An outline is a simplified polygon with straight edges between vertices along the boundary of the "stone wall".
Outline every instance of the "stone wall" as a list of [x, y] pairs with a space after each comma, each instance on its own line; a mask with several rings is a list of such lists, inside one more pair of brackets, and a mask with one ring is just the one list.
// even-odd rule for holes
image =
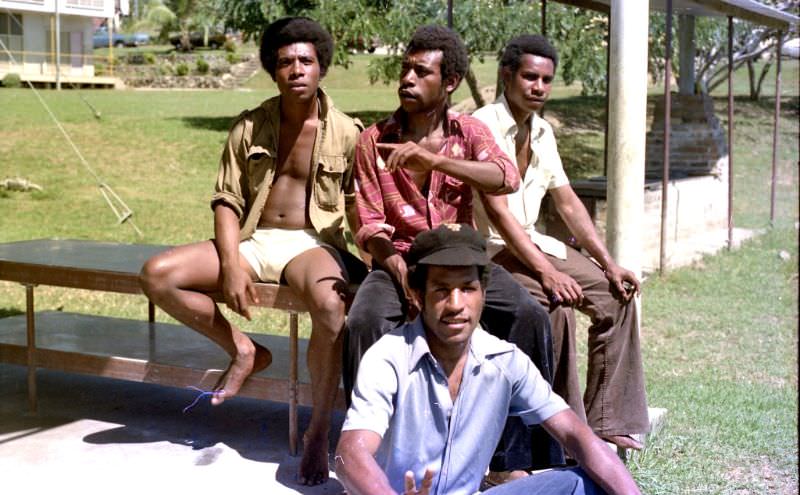
[[[702, 95], [674, 95], [672, 99], [670, 146], [670, 179], [668, 187], [666, 258], [668, 268], [689, 264], [706, 253], [713, 252], [721, 246], [727, 238], [728, 192], [728, 158], [726, 134], [714, 112], [712, 98]], [[651, 127], [647, 134], [646, 164], [645, 207], [642, 230], [643, 268], [645, 272], [658, 271], [660, 262], [661, 216], [664, 104], [661, 98], [655, 104]], [[601, 237], [605, 241], [607, 200], [605, 176], [589, 180], [573, 182], [573, 187], [587, 208]], [[569, 231], [547, 198], [543, 203], [539, 229], [574, 245]]]
[[[671, 100], [670, 145], [670, 177], [679, 177], [699, 175], [712, 175], [721, 177], [727, 174], [728, 157], [726, 134], [714, 112], [712, 99], [706, 95], [682, 95], [673, 93]], [[646, 174], [648, 178], [661, 179], [663, 172], [663, 151], [664, 105], [663, 97], [655, 102], [651, 127], [647, 134], [646, 149]]]
[[[727, 212], [728, 208], [727, 181], [712, 175], [703, 175], [669, 181], [667, 213], [666, 263], [668, 268], [687, 265], [699, 259], [703, 254], [715, 251], [727, 240]], [[642, 269], [647, 273], [658, 271], [660, 262], [661, 212], [662, 185], [660, 181], [648, 181], [645, 187], [642, 233]], [[575, 181], [573, 187], [587, 209], [602, 240], [605, 241], [607, 210], [606, 183], [603, 177], [588, 181]], [[543, 203], [539, 226], [540, 230], [578, 247], [547, 196]]]

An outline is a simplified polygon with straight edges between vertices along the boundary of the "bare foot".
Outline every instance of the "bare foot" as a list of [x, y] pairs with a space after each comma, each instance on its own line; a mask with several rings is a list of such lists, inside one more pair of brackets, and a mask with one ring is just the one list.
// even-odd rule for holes
[[297, 477], [298, 483], [311, 486], [321, 484], [327, 481], [329, 477], [328, 452], [328, 434], [316, 435], [311, 435], [307, 431], [303, 437], [303, 445], [304, 443], [303, 455]]
[[607, 436], [603, 436], [602, 439], [615, 445], [619, 448], [625, 449], [640, 450], [643, 448], [643, 444], [637, 440], [631, 435], [611, 435]]
[[244, 343], [243, 348], [232, 361], [221, 377], [214, 388], [215, 393], [211, 399], [211, 405], [219, 405], [223, 403], [225, 399], [235, 396], [248, 377], [265, 369], [271, 364], [272, 360], [271, 352], [266, 348], [258, 344], [247, 337], [244, 338], [248, 341]]

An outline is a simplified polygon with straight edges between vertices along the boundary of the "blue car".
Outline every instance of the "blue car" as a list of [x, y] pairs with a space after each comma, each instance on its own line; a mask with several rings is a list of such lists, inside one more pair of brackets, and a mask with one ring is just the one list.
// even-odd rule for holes
[[[111, 44], [115, 47], [134, 47], [149, 44], [151, 39], [147, 33], [127, 33], [113, 32]], [[108, 47], [109, 43], [109, 35], [107, 30], [101, 27], [93, 34], [93, 48], [97, 48]]]

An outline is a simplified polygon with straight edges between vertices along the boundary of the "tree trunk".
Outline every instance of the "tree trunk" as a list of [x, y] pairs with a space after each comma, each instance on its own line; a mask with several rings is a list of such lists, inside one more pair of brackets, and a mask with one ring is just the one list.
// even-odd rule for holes
[[756, 91], [755, 70], [752, 59], [748, 59], [746, 63], [748, 72], [749, 90], [749, 98], [752, 102], [758, 99]]
[[473, 99], [476, 105], [476, 108], [480, 108], [486, 104], [480, 92], [477, 79], [472, 69], [469, 69], [465, 77], [466, 81], [468, 85]]
[[771, 64], [771, 60], [770, 62], [766, 62], [759, 77], [755, 90], [755, 98], [752, 99], [757, 101], [760, 97], [760, 93], [762, 89], [764, 80], [769, 71]]
[[499, 97], [504, 91], [504, 83], [502, 75], [502, 69], [498, 63], [496, 83], [495, 92], [495, 99]]

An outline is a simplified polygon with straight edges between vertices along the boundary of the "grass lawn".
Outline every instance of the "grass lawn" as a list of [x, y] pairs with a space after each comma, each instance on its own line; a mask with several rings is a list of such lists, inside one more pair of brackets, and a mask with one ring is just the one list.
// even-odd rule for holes
[[[662, 277], [652, 276], [644, 284], [642, 340], [650, 405], [669, 409], [667, 426], [645, 451], [632, 457], [628, 465], [646, 494], [705, 493], [797, 493], [798, 190], [798, 63], [785, 62], [780, 137], [776, 222], [769, 229], [769, 210], [773, 93], [769, 75], [763, 102], [748, 102], [744, 96], [743, 69], [737, 75], [736, 128], [734, 155], [735, 222], [737, 226], [767, 231], [733, 252], [725, 252]], [[140, 239], [129, 225], [120, 225], [104, 201], [92, 174], [81, 163], [30, 90], [0, 89], [0, 178], [20, 176], [44, 187], [42, 192], [0, 192], [0, 238], [2, 242], [47, 237], [94, 239], [135, 243], [177, 244], [206, 239], [212, 235], [212, 214], [208, 203], [228, 125], [242, 109], [253, 107], [276, 90], [265, 74], [251, 80], [246, 91], [41, 91], [42, 95], [96, 173], [116, 191], [135, 213], [134, 220], [144, 234]], [[547, 109], [562, 123], [557, 133], [564, 161], [572, 179], [602, 173], [604, 100], [579, 96], [579, 87], [558, 85]], [[369, 85], [365, 73], [368, 56], [356, 56], [351, 70], [333, 68], [324, 83], [339, 107], [369, 123], [392, 111], [396, 105], [394, 86]], [[52, 309], [145, 319], [147, 305], [142, 297], [38, 287], [37, 309]], [[24, 312], [24, 289], [14, 284], [0, 283], [0, 318]], [[284, 314], [261, 310], [253, 322], [236, 321], [249, 331], [283, 332], [286, 326]], [[493, 84], [494, 60], [488, 59], [474, 68], [482, 84]], [[716, 113], [726, 126], [726, 98], [715, 93]], [[97, 120], [83, 98], [101, 112]], [[468, 96], [463, 86], [453, 101]]]

